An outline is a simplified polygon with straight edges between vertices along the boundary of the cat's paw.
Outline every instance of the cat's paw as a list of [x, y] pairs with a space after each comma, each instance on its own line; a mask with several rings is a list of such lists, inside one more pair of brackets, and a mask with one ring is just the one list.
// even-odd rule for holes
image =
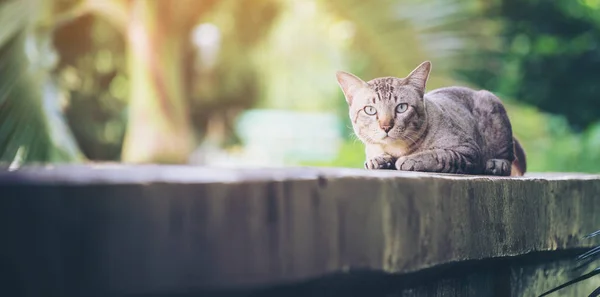
[[395, 166], [397, 170], [408, 171], [431, 172], [441, 172], [440, 164], [435, 157], [431, 154], [425, 154], [417, 156], [409, 156], [398, 158], [396, 162]]
[[367, 160], [364, 164], [365, 168], [368, 169], [394, 169], [394, 161], [392, 156], [388, 155], [382, 155]]
[[511, 165], [509, 161], [508, 160], [500, 159], [491, 159], [487, 161], [484, 173], [488, 175], [503, 176], [509, 176], [511, 173]]
[[396, 160], [395, 166], [397, 170], [410, 171], [418, 171], [417, 167], [420, 167], [420, 162], [414, 159], [406, 157], [401, 157]]

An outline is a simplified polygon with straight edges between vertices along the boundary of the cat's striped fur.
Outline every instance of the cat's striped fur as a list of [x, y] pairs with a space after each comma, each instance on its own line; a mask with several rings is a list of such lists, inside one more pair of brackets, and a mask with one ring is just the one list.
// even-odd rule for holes
[[437, 89], [425, 94], [425, 88], [431, 67], [430, 62], [424, 62], [405, 78], [384, 77], [365, 82], [350, 73], [338, 72], [337, 77], [349, 105], [349, 113], [356, 135], [366, 146], [366, 158], [365, 167], [369, 169], [392, 169], [418, 171], [467, 174], [512, 175], [523, 175], [526, 170], [525, 152], [512, 134], [512, 128], [504, 107], [499, 99], [488, 91], [477, 91], [462, 87], [452, 87]]

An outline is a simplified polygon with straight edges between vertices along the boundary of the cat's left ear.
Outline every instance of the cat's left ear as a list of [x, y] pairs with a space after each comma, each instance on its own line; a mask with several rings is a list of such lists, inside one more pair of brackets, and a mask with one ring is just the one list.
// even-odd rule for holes
[[367, 83], [366, 83], [355, 75], [342, 71], [338, 71], [336, 74], [337, 80], [345, 96], [347, 102], [350, 106], [352, 103], [352, 101], [357, 92], [363, 88], [367, 87]]
[[431, 61], [425, 61], [412, 71], [405, 79], [408, 84], [413, 86], [423, 94], [425, 93], [426, 84], [431, 70]]

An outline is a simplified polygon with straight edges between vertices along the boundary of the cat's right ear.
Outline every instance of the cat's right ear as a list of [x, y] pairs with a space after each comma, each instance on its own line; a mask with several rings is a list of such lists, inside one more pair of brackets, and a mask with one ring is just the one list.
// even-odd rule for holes
[[431, 69], [431, 61], [425, 61], [415, 68], [405, 79], [406, 82], [414, 87], [423, 95], [425, 92], [426, 85], [428, 80]]
[[362, 80], [353, 74], [341, 71], [338, 71], [336, 74], [337, 80], [345, 96], [347, 103], [351, 106], [353, 98], [360, 89], [367, 87], [367, 83]]

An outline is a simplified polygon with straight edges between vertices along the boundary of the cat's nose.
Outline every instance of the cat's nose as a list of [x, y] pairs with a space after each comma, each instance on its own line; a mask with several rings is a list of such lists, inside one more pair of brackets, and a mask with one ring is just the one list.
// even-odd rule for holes
[[391, 130], [394, 125], [394, 120], [390, 118], [385, 117], [379, 119], [379, 127], [387, 133]]

